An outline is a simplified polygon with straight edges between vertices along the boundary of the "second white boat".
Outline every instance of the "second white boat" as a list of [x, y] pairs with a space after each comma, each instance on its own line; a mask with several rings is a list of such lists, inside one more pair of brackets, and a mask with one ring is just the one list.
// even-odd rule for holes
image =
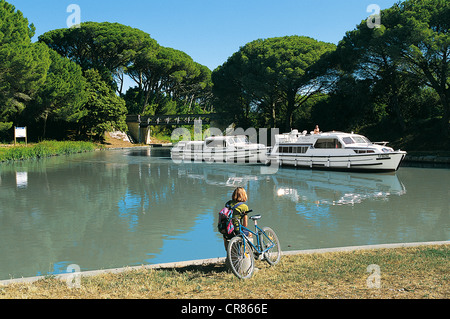
[[380, 171], [396, 171], [399, 167], [407, 152], [399, 150], [395, 151], [390, 147], [386, 146], [387, 142], [378, 142], [374, 143], [362, 135], [350, 133], [336, 132], [328, 132], [317, 134], [307, 134], [306, 130], [301, 133], [296, 130], [293, 130], [289, 133], [280, 134], [275, 136], [276, 143], [268, 157], [269, 161], [278, 163], [280, 165], [288, 165], [302, 167], [345, 170]]

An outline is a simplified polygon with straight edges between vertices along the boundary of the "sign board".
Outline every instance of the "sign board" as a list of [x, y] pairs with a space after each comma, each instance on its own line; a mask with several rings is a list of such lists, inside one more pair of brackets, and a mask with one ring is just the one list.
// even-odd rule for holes
[[27, 128], [25, 127], [14, 127], [14, 146], [16, 143], [16, 138], [25, 138], [25, 142], [27, 146]]
[[16, 138], [26, 138], [27, 136], [26, 131], [26, 127], [15, 127], [15, 134]]

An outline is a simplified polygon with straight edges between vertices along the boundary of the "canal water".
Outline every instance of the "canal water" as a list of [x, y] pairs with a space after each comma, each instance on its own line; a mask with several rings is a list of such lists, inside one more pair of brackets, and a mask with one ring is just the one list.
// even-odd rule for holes
[[255, 214], [262, 214], [259, 225], [272, 227], [278, 234], [283, 251], [375, 244], [450, 240], [450, 169], [403, 167], [395, 174], [334, 172], [284, 168], [270, 174], [261, 171], [261, 167], [247, 164], [173, 163], [166, 148], [140, 148], [136, 149], [102, 151], [30, 161], [0, 164], [0, 280], [5, 279], [64, 273], [71, 264], [79, 265], [81, 271], [218, 257], [225, 256], [222, 238], [216, 231], [217, 215], [236, 187], [241, 186], [247, 190], [249, 198], [248, 204]]

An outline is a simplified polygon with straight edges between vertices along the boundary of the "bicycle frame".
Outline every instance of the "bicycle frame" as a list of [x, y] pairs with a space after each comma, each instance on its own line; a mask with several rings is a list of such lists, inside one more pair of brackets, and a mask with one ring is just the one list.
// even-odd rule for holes
[[[244, 239], [245, 241], [249, 243], [255, 252], [259, 255], [260, 255], [268, 251], [275, 246], [275, 244], [267, 235], [257, 224], [257, 220], [253, 220], [254, 222], [255, 228], [255, 232], [246, 227], [241, 224], [239, 224], [239, 230], [240, 234]], [[261, 236], [264, 235], [268, 240], [271, 244], [268, 248], [267, 246], [264, 250], [262, 246]], [[255, 246], [250, 239], [251, 238], [246, 235], [244, 231], [247, 231], [252, 234], [256, 237], [257, 241], [256, 245]], [[244, 246], [244, 254], [245, 252], [245, 244]]]
[[[239, 222], [234, 229], [240, 232], [229, 240], [228, 244], [226, 244], [227, 255], [226, 260], [231, 271], [240, 279], [247, 279], [251, 277], [255, 269], [255, 260], [264, 260], [272, 266], [279, 262], [281, 255], [281, 251], [279, 248], [279, 241], [277, 236], [273, 230], [269, 227], [261, 228], [257, 225], [257, 220], [261, 218], [261, 215], [254, 215], [249, 218], [254, 222], [255, 228], [254, 232]], [[246, 216], [251, 210], [244, 213]]]

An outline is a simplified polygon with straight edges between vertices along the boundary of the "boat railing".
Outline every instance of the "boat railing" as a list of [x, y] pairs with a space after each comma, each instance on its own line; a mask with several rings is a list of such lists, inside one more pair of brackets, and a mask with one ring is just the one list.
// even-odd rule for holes
[[295, 141], [298, 138], [288, 134], [282, 134], [284, 135], [280, 135], [276, 136], [276, 142], [281, 143], [287, 143]]
[[373, 142], [371, 143], [378, 145], [385, 146], [390, 142], [384, 141], [380, 141], [382, 142]]

